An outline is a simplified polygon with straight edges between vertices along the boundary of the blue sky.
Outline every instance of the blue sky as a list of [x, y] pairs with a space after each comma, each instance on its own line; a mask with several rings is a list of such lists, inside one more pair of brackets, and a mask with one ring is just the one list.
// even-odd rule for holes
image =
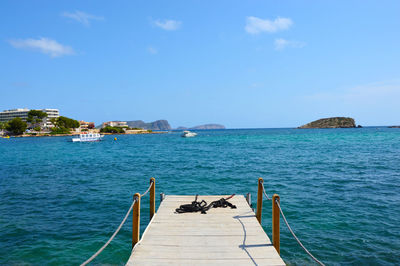
[[400, 1], [182, 1], [165, 1], [2, 1], [0, 12], [0, 100], [0, 109], [23, 108], [58, 108], [62, 115], [98, 123], [111, 120], [137, 120], [152, 121], [166, 118], [173, 127], [217, 123], [233, 128], [293, 127], [322, 117], [339, 116], [353, 116], [360, 125], [385, 125], [400, 124]]

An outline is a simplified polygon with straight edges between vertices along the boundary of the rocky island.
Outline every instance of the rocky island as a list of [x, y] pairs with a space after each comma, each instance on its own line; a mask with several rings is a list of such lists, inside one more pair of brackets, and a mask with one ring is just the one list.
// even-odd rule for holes
[[127, 121], [127, 125], [131, 128], [141, 128], [147, 130], [171, 130], [171, 127], [167, 120], [158, 120], [153, 122], [145, 123], [144, 121], [140, 120], [137, 120], [133, 121]]
[[179, 127], [175, 129], [177, 130], [207, 130], [224, 129], [225, 129], [225, 126], [218, 124], [207, 124], [203, 125], [200, 125], [189, 128], [185, 127]]
[[[140, 128], [146, 130], [167, 131], [171, 130], [172, 129], [168, 121], [166, 120], [158, 120], [153, 122], [149, 122], [147, 123], [141, 120], [135, 120], [131, 121], [127, 121], [127, 125], [131, 128]], [[203, 124], [205, 125], [200, 125], [188, 128], [189, 127], [179, 127], [174, 130], [195, 130], [216, 129], [225, 129], [225, 126], [218, 124]]]
[[[298, 126], [299, 129], [316, 128], [355, 128], [356, 126], [355, 121], [353, 118], [345, 117], [334, 117], [330, 118], [325, 118], [314, 121], [299, 127]], [[360, 127], [362, 126], [357, 126]]]

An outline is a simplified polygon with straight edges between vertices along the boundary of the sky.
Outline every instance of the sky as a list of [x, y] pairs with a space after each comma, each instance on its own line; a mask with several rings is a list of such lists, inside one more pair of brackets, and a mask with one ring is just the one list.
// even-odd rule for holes
[[5, 1], [0, 4], [0, 110], [19, 108], [58, 108], [61, 115], [97, 123], [113, 120], [143, 120], [147, 122], [166, 118], [173, 127], [218, 123], [230, 128], [260, 128], [295, 127], [320, 118], [339, 116], [353, 117], [362, 126], [400, 125], [400, 1], [305, 0], [279, 1], [194, 0], [168, 1], [65, 1]]

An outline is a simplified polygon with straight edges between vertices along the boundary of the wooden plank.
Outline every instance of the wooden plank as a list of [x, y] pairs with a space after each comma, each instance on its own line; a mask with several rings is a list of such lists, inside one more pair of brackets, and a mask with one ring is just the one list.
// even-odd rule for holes
[[172, 236], [168, 237], [162, 236], [157, 236], [147, 237], [142, 239], [141, 244], [170, 246], [187, 247], [216, 247], [223, 246], [227, 247], [229, 246], [240, 247], [244, 246], [245, 247], [249, 246], [249, 247], [265, 245], [272, 245], [268, 237], [264, 235], [248, 236], [244, 239], [243, 236], [193, 236], [189, 237], [183, 236]]
[[[196, 196], [167, 195], [144, 233], [140, 242], [135, 247], [126, 265], [233, 265], [285, 265], [255, 217], [253, 212], [242, 195], [236, 196], [228, 201], [235, 205], [238, 209], [224, 208], [218, 208], [210, 209], [207, 214], [193, 213], [179, 214], [174, 211], [182, 204], [192, 203]], [[203, 195], [198, 196], [198, 200], [204, 200], [208, 203], [227, 197], [230, 195], [219, 195], [215, 196]]]
[[219, 259], [209, 260], [205, 259], [193, 261], [193, 260], [169, 259], [137, 259], [134, 264], [132, 260], [128, 261], [127, 265], [132, 266], [130, 265], [153, 266], [163, 266], [167, 265], [182, 266], [192, 265], [201, 266], [208, 266], [212, 265], [225, 266], [239, 265], [244, 266], [265, 265], [274, 266], [280, 266], [284, 265], [281, 259], [267, 259], [258, 259], [254, 261], [247, 259], [234, 259], [226, 260], [228, 259], [218, 260]]

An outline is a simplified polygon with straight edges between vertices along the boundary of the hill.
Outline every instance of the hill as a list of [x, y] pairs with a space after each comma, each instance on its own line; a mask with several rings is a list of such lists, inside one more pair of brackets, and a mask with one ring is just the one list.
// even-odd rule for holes
[[314, 121], [299, 127], [297, 127], [301, 129], [310, 128], [355, 128], [356, 126], [355, 121], [353, 118], [343, 117], [334, 117], [330, 118], [325, 118]]
[[225, 129], [225, 126], [218, 124], [203, 124], [205, 125], [200, 125], [190, 128], [191, 129], [195, 130], [216, 129]]
[[128, 126], [131, 128], [142, 128], [148, 130], [171, 130], [171, 127], [167, 120], [158, 120], [153, 122], [145, 123], [144, 121], [140, 120], [137, 120], [133, 121], [127, 121]]
[[189, 128], [180, 126], [181, 127], [176, 128], [176, 130], [206, 130], [221, 129], [225, 129], [225, 126], [218, 124], [203, 124], [205, 125], [200, 125]]

